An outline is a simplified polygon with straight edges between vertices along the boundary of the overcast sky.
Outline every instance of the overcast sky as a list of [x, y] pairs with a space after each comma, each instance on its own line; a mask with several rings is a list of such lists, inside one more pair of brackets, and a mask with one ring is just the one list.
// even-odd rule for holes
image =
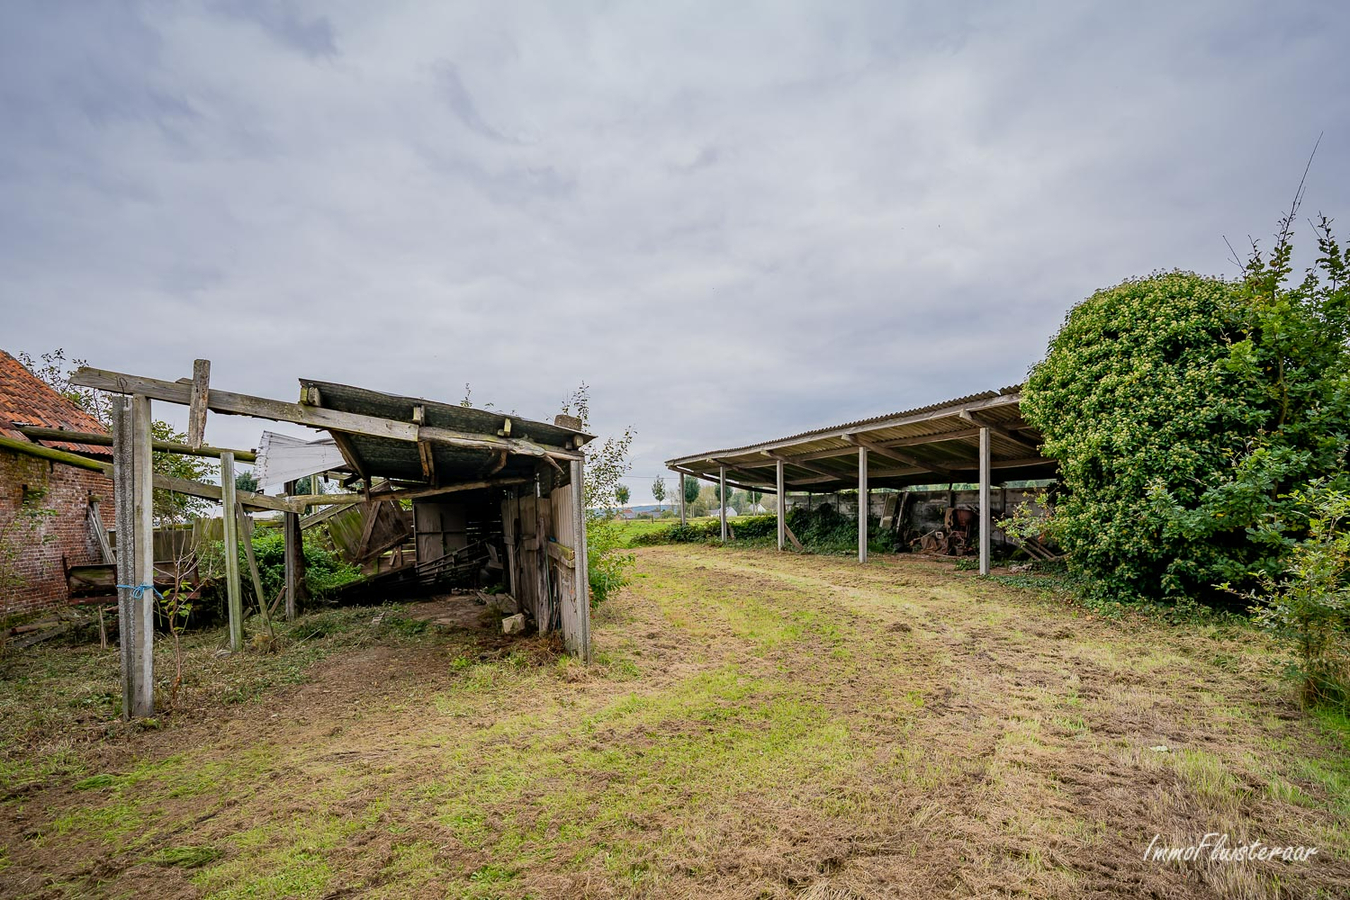
[[[1314, 141], [1325, 131], [1309, 180], [1306, 210], [1350, 219], [1350, 3], [1073, 3], [517, 3], [5, 2], [0, 10], [0, 348], [36, 354], [58, 347], [99, 367], [172, 379], [190, 374], [193, 357], [211, 358], [213, 387], [292, 399], [302, 375], [457, 403], [471, 382], [474, 401], [549, 419], [578, 381], [591, 384], [596, 431], [635, 427], [632, 494], [641, 503], [663, 460], [929, 403], [1022, 380], [1071, 305], [1098, 288], [1163, 267], [1233, 274], [1224, 240], [1268, 235], [1291, 197]], [[264, 423], [213, 415], [208, 440], [253, 447]]]

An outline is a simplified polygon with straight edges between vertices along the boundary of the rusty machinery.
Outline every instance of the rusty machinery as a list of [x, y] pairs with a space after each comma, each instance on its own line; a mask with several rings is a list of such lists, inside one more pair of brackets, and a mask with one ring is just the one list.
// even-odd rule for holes
[[963, 556], [974, 551], [977, 545], [978, 515], [977, 511], [969, 508], [949, 508], [944, 511], [943, 527], [921, 535], [910, 542], [912, 548], [916, 551], [951, 556]]

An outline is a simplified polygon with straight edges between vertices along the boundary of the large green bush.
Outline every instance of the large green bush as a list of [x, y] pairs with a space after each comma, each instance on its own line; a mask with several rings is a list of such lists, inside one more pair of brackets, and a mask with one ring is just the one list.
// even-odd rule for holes
[[1050, 528], [1070, 555], [1071, 565], [1111, 597], [1231, 602], [1234, 595], [1218, 585], [1243, 588], [1281, 572], [1293, 547], [1308, 533], [1310, 515], [1295, 495], [1314, 481], [1334, 490], [1346, 487], [1346, 450], [1350, 421], [1350, 295], [1347, 259], [1324, 218], [1318, 227], [1318, 260], [1301, 281], [1291, 284], [1291, 212], [1269, 256], [1254, 251], [1241, 282], [1230, 283], [1181, 272], [1154, 275], [1096, 293], [1074, 309], [1029, 378], [1022, 407], [1027, 420], [1044, 433], [1046, 454], [1060, 460], [1063, 490]]
[[1233, 284], [1189, 273], [1172, 272], [1129, 281], [1094, 294], [1071, 311], [1043, 361], [1031, 371], [1022, 405], [1024, 417], [1044, 434], [1044, 453], [1060, 461], [1062, 489], [1052, 529], [1073, 565], [1114, 595], [1179, 598], [1229, 578], [1235, 563], [1240, 569], [1246, 542], [1241, 534], [1224, 541], [1195, 541], [1170, 526], [1168, 512], [1150, 498], [1164, 490], [1180, 505], [1193, 508], [1221, 469], [1231, 465], [1256, 425], [1250, 388], [1235, 377], [1227, 365], [1230, 336], [1241, 332], [1242, 307]]

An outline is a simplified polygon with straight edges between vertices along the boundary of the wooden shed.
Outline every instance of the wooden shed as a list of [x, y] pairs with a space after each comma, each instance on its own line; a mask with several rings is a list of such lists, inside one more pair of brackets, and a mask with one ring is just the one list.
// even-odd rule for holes
[[[298, 403], [222, 391], [210, 384], [210, 361], [196, 360], [191, 378], [171, 381], [81, 367], [71, 383], [113, 393], [113, 483], [118, 502], [117, 554], [123, 677], [128, 717], [153, 713], [152, 592], [145, 588], [153, 583], [151, 489], [159, 487], [216, 500], [226, 507], [222, 522], [227, 546], [238, 539], [237, 523], [249, 529], [248, 509], [282, 511], [287, 548], [286, 613], [294, 616], [302, 583], [302, 515], [313, 521], [351, 507], [411, 510], [416, 549], [396, 570], [379, 573], [393, 584], [436, 585], [488, 562], [500, 568], [509, 590], [542, 633], [558, 629], [568, 652], [589, 661], [590, 637], [584, 494], [584, 445], [592, 439], [575, 419], [559, 415], [553, 423], [323, 381], [301, 379]], [[296, 495], [294, 480], [282, 497], [242, 491], [234, 487], [234, 451], [220, 451], [221, 485], [156, 476], [149, 467], [151, 403], [166, 402], [189, 406], [188, 452], [201, 453], [209, 412], [297, 424], [326, 432], [340, 454], [316, 452], [318, 473], [341, 481], [347, 492]], [[235, 554], [226, 552], [231, 647], [242, 646], [241, 579]], [[367, 548], [381, 541], [362, 534]], [[291, 478], [303, 474], [292, 467], [283, 467]]]

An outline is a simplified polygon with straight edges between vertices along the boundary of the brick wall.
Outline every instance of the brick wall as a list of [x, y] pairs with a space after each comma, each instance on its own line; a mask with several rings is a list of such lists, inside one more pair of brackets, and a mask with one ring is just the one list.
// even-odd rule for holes
[[[99, 550], [88, 524], [87, 507], [91, 495], [100, 501], [100, 511], [106, 527], [115, 525], [111, 480], [100, 474], [0, 448], [0, 541], [18, 547], [17, 570], [24, 583], [17, 589], [0, 588], [0, 618], [65, 604], [68, 600], [63, 559], [72, 565], [101, 562]], [[43, 519], [35, 535], [13, 524], [24, 500], [25, 488], [35, 506], [57, 510], [55, 516]]]

